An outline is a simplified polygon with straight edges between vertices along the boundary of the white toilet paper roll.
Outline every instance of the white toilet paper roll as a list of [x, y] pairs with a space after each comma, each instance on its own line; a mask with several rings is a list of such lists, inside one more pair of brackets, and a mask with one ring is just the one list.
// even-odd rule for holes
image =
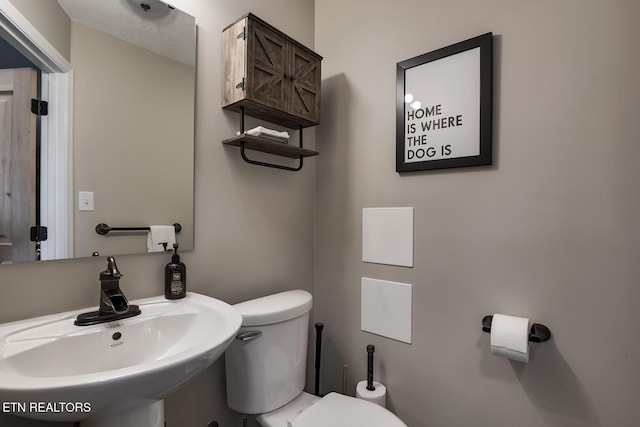
[[521, 362], [528, 362], [529, 358], [529, 343], [528, 339], [530, 328], [530, 319], [499, 314], [494, 314], [491, 325], [490, 341], [492, 354]]
[[369, 401], [385, 408], [386, 408], [386, 387], [382, 384], [376, 381], [373, 381], [373, 385], [376, 390], [367, 390], [367, 381], [363, 380], [358, 383], [356, 389], [356, 398], [357, 398]]

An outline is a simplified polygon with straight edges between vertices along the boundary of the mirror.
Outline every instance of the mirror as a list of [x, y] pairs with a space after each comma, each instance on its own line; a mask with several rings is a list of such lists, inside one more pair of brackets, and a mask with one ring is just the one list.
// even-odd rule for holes
[[[39, 136], [43, 138], [39, 169], [40, 177], [36, 182], [36, 216], [48, 230], [47, 240], [35, 245], [26, 260], [10, 256], [0, 237], [0, 262], [21, 262], [39, 259], [83, 258], [97, 253], [101, 256], [148, 252], [146, 228], [155, 225], [181, 224], [175, 238], [183, 251], [193, 249], [193, 182], [196, 32], [194, 18], [179, 10], [158, 0], [58, 0], [58, 7], [69, 16], [69, 81], [72, 88], [71, 126], [69, 130], [68, 164], [73, 168], [63, 172], [71, 179], [55, 192], [57, 178], [55, 162], [49, 156], [55, 155], [56, 146], [46, 144], [47, 126], [53, 126], [56, 112], [41, 118]], [[8, 204], [3, 202], [0, 209], [0, 236], [7, 235]], [[113, 230], [103, 236], [95, 231], [98, 224], [106, 224]], [[59, 194], [67, 192], [69, 196], [55, 207]], [[62, 221], [67, 227], [57, 227], [53, 223], [60, 220], [60, 212], [64, 212]], [[33, 21], [36, 12], [22, 13]], [[41, 8], [43, 14], [51, 13], [45, 6]], [[9, 38], [8, 43], [20, 50]], [[42, 72], [43, 82], [48, 73]]]

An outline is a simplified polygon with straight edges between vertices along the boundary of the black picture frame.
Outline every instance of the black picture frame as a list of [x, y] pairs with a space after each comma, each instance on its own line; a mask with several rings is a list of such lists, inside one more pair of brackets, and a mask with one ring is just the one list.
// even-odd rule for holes
[[[475, 166], [492, 165], [492, 153], [493, 33], [487, 33], [398, 63], [397, 64], [396, 144], [396, 173]], [[408, 90], [408, 85], [415, 86], [426, 100], [424, 109], [420, 103], [412, 102], [413, 96]], [[446, 106], [436, 99], [437, 95], [447, 100]], [[464, 76], [456, 81], [458, 75]]]

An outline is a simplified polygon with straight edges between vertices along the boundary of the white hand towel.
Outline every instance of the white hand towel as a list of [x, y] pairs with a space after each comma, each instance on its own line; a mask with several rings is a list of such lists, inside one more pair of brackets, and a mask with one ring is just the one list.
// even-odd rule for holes
[[150, 227], [147, 239], [147, 246], [148, 252], [160, 252], [165, 251], [163, 243], [167, 244], [167, 249], [172, 249], [175, 242], [176, 244], [175, 233], [175, 227], [172, 225], [154, 225]]
[[[287, 143], [290, 136], [288, 132], [284, 131], [278, 131], [266, 128], [262, 126], [258, 126], [254, 128], [246, 131], [245, 130], [245, 134], [260, 137], [269, 139], [280, 142]], [[239, 131], [235, 134], [240, 135]]]

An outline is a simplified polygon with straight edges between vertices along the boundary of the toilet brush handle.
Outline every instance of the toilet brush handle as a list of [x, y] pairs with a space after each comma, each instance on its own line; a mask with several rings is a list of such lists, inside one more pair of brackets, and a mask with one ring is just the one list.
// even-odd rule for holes
[[368, 345], [367, 348], [368, 357], [367, 378], [367, 385], [366, 389], [370, 391], [376, 390], [373, 384], [373, 354], [375, 350], [375, 349], [374, 345]]
[[314, 394], [318, 396], [320, 395], [320, 379], [321, 357], [322, 333], [324, 327], [323, 323], [315, 323], [316, 336], [315, 369], [315, 385]]

